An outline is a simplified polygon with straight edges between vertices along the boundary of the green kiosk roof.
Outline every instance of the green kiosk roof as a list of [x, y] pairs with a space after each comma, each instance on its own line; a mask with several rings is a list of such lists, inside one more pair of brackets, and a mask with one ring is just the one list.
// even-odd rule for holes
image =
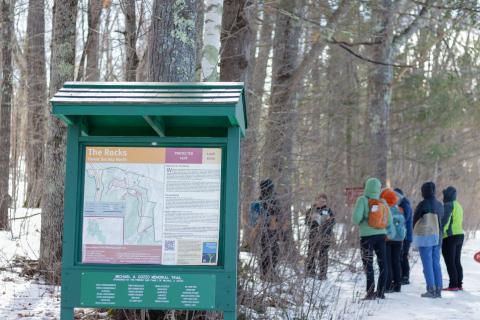
[[227, 127], [239, 126], [243, 137], [247, 126], [245, 93], [243, 83], [222, 83], [218, 82], [198, 83], [167, 83], [145, 82], [68, 82], [54, 96], [51, 100], [52, 106], [52, 113], [67, 124], [80, 123], [83, 135], [158, 136], [226, 136]]

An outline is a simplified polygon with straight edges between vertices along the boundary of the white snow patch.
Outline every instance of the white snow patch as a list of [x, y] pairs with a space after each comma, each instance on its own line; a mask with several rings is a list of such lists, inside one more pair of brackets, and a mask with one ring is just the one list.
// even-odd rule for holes
[[[21, 208], [16, 210], [11, 231], [0, 231], [0, 319], [10, 320], [17, 319], [37, 319], [42, 320], [59, 319], [60, 301], [60, 288], [56, 286], [45, 285], [42, 280], [37, 278], [29, 279], [20, 276], [21, 268], [12, 266], [14, 259], [18, 257], [22, 257], [33, 260], [38, 259], [38, 255], [40, 243], [40, 217], [38, 209], [34, 210]], [[23, 219], [21, 218], [31, 216], [30, 218]]]

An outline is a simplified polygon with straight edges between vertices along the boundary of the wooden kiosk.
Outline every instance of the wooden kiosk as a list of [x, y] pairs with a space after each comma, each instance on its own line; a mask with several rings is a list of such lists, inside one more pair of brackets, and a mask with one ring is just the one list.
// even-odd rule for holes
[[109, 308], [215, 310], [224, 311], [224, 318], [228, 320], [236, 319], [238, 200], [240, 141], [247, 126], [243, 83], [130, 83], [72, 82], [67, 84], [51, 99], [53, 114], [68, 125], [64, 215], [61, 315], [61, 320], [72, 320], [74, 307]]

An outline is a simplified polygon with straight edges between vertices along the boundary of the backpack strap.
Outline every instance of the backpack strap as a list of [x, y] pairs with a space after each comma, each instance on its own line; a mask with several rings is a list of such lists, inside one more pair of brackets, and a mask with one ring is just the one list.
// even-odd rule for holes
[[369, 202], [370, 198], [368, 196], [364, 195], [360, 196], [363, 197], [366, 199], [367, 203], [367, 211], [365, 215], [364, 213], [363, 220], [361, 221], [367, 220], [368, 222], [368, 216], [370, 209]]

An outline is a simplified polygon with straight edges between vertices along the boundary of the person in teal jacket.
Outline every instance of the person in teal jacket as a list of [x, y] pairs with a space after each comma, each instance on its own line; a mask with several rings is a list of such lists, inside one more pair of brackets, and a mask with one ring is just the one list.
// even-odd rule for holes
[[[385, 299], [385, 292], [387, 271], [386, 266], [386, 228], [382, 229], [371, 227], [368, 222], [368, 216], [370, 209], [368, 203], [368, 199], [380, 200], [381, 182], [375, 178], [369, 178], [365, 184], [364, 195], [358, 198], [352, 216], [352, 222], [359, 227], [362, 261], [366, 275], [366, 300], [372, 300], [376, 298]], [[375, 292], [375, 284], [373, 262], [373, 255], [374, 251], [377, 258], [377, 262], [379, 270], [379, 274], [377, 284], [377, 291]], [[392, 218], [388, 212], [388, 225], [392, 225]]]
[[443, 190], [444, 213], [447, 221], [444, 227], [443, 233], [442, 252], [449, 276], [449, 286], [442, 290], [453, 291], [463, 290], [463, 269], [461, 263], [461, 253], [464, 240], [463, 221], [463, 208], [457, 200], [457, 191], [452, 185]]

